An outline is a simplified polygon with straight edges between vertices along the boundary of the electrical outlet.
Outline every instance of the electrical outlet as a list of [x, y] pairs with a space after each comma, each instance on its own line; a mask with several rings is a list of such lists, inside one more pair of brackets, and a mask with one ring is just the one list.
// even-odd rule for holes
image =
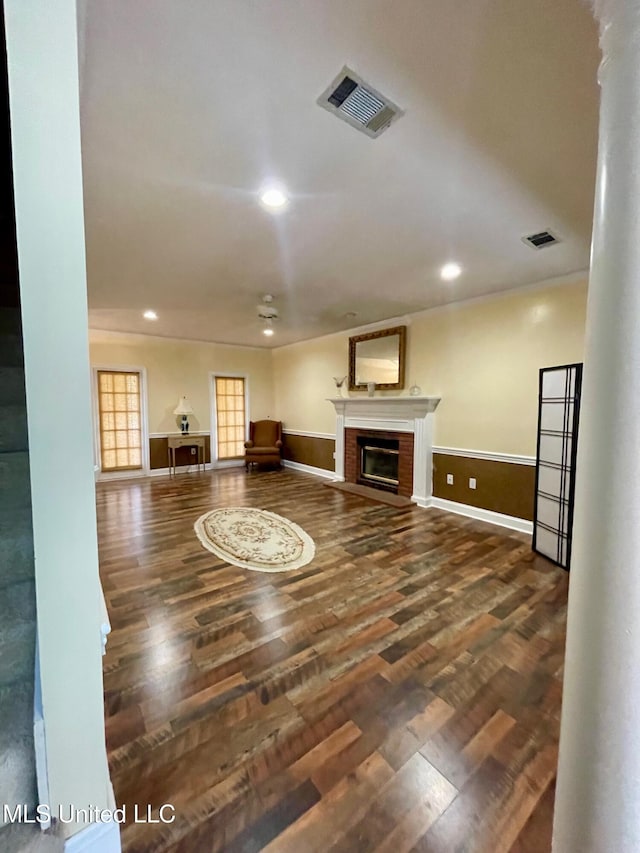
[[448, 485], [453, 485], [454, 483], [454, 475], [452, 474], [447, 474], [446, 477], [446, 481]]
[[469, 488], [472, 489], [476, 489], [476, 478], [469, 478]]
[[194, 447], [190, 447], [191, 455], [195, 455], [196, 453], [196, 448]]

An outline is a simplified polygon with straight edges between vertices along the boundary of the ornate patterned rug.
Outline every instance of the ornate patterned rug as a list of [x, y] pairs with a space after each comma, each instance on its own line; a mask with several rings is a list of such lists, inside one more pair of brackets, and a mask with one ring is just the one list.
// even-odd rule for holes
[[254, 508], [228, 507], [205, 512], [194, 524], [195, 532], [204, 547], [232, 565], [260, 572], [282, 572], [297, 569], [309, 563], [315, 555], [315, 545], [312, 539], [301, 527], [285, 518], [274, 513]]

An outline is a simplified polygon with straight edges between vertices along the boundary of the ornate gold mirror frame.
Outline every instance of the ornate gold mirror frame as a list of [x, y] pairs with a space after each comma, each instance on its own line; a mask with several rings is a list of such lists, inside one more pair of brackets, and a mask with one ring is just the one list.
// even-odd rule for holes
[[[405, 382], [406, 326], [396, 327], [361, 335], [349, 337], [349, 389], [353, 391], [366, 390], [369, 382], [374, 380], [376, 389], [392, 390], [404, 388]], [[372, 378], [359, 381], [362, 371], [358, 369], [359, 349], [361, 353], [367, 352], [367, 358], [371, 359], [371, 354], [377, 348], [371, 343], [380, 340], [380, 361], [390, 361], [397, 360], [397, 381], [375, 381], [375, 371], [368, 374]], [[397, 346], [390, 350], [389, 344], [393, 342], [383, 340], [397, 335]], [[389, 379], [388, 368], [380, 368], [380, 376], [384, 379]]]

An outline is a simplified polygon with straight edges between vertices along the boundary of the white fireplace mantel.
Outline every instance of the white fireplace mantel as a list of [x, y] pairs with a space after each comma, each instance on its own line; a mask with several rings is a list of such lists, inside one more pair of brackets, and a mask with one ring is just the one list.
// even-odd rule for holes
[[336, 412], [336, 432], [335, 477], [336, 481], [344, 481], [345, 455], [345, 428], [354, 428], [412, 433], [414, 437], [413, 486], [412, 501], [423, 507], [429, 506], [432, 489], [433, 416], [441, 397], [390, 397], [376, 397], [332, 398], [328, 401], [334, 405]]

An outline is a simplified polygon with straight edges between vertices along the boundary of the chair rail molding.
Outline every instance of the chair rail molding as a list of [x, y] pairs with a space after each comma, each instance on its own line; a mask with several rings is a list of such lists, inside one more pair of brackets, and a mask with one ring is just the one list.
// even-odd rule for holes
[[535, 466], [537, 457], [518, 454], [507, 453], [495, 451], [486, 451], [438, 446], [434, 446], [433, 449], [434, 454], [438, 454], [492, 461], [531, 466]]
[[336, 411], [335, 480], [343, 483], [345, 479], [345, 428], [413, 433], [414, 437], [413, 482], [412, 501], [423, 507], [428, 506], [432, 495], [433, 443], [433, 420], [435, 411], [442, 398], [433, 396], [405, 397], [386, 396], [382, 397], [329, 398]]

